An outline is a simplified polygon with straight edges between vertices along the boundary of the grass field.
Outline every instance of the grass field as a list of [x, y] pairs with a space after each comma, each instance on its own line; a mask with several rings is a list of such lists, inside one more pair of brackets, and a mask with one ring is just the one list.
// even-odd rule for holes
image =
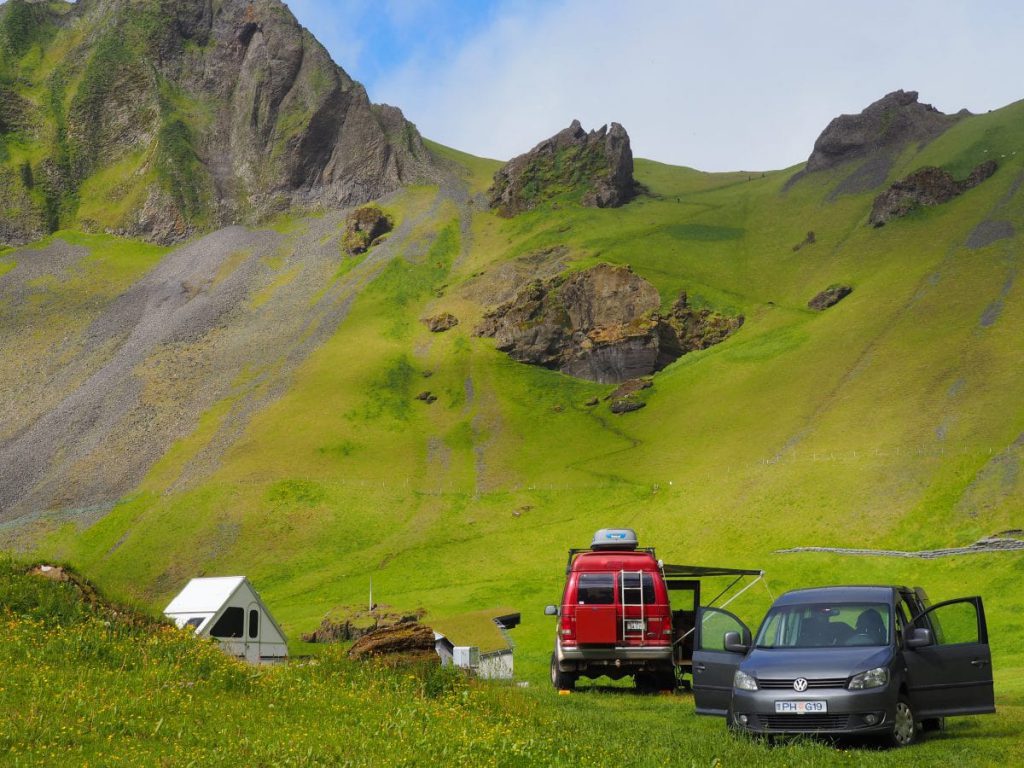
[[[0, 752], [6, 765], [227, 765], [240, 762], [274, 766], [463, 765], [485, 766], [560, 765], [712, 766], [717, 765], [903, 765], [911, 751], [883, 751], [862, 742], [832, 744], [805, 739], [771, 743], [730, 735], [719, 722], [694, 716], [689, 695], [640, 696], [628, 690], [588, 688], [566, 698], [541, 685], [525, 688], [476, 682], [435, 665], [390, 666], [352, 663], [335, 647], [311, 661], [257, 670], [223, 656], [214, 645], [105, 602], [83, 603], [75, 586], [24, 574], [25, 568], [7, 559], [0, 561], [0, 618], [5, 640], [0, 649], [5, 674], [0, 683]], [[911, 749], [916, 764], [1012, 764], [1021, 758], [1021, 707], [1006, 708], [996, 719], [953, 721], [946, 731]]]
[[[650, 764], [674, 764], [681, 753], [695, 764], [885, 763], [903, 756], [802, 744], [776, 747], [729, 738], [720, 723], [697, 720], [686, 696], [654, 700], [616, 692], [591, 692], [558, 699], [544, 687], [554, 625], [541, 612], [560, 592], [566, 548], [584, 545], [595, 528], [629, 524], [665, 561], [765, 568], [771, 590], [842, 582], [922, 584], [935, 599], [980, 593], [985, 599], [994, 654], [999, 716], [961, 721], [913, 752], [924, 763], [988, 764], [1017, 754], [1024, 717], [1023, 555], [1008, 553], [927, 560], [774, 554], [776, 549], [806, 545], [914, 550], [967, 545], [985, 536], [1024, 526], [1024, 344], [1024, 309], [1019, 276], [1023, 214], [1018, 191], [1024, 168], [1024, 103], [962, 121], [924, 149], [909, 148], [892, 172], [893, 179], [926, 164], [941, 164], [960, 176], [981, 158], [998, 157], [996, 176], [954, 201], [874, 230], [866, 225], [873, 195], [829, 196], [851, 167], [813, 174], [785, 190], [791, 172], [711, 174], [638, 160], [636, 175], [651, 193], [613, 211], [550, 204], [508, 221], [477, 209], [462, 228], [463, 209], [446, 202], [426, 218], [404, 252], [360, 293], [342, 327], [301, 365], [286, 393], [258, 413], [210, 474], [181, 489], [166, 461], [106, 516], [87, 528], [72, 523], [36, 530], [32, 555], [70, 561], [112, 595], [159, 609], [194, 575], [245, 573], [294, 640], [335, 606], [364, 604], [371, 576], [378, 601], [444, 619], [511, 606], [524, 614], [515, 632], [517, 671], [531, 689], [471, 689], [480, 723], [504, 722], [502, 712], [514, 711], [515, 737], [536, 738], [532, 761], [549, 754], [551, 721], [577, 734], [572, 759], [598, 759], [587, 745], [605, 731], [638, 730], [619, 757], [627, 764], [640, 743]], [[744, 327], [723, 345], [685, 356], [656, 376], [644, 410], [621, 417], [583, 403], [612, 389], [515, 363], [472, 334], [501, 266], [552, 246], [566, 246], [572, 269], [600, 262], [627, 264], [656, 285], [666, 306], [684, 289], [694, 304], [746, 315]], [[195, 455], [211, 438], [227, 404], [219, 403], [166, 456]], [[463, 166], [470, 191], [482, 191], [497, 163], [442, 150]], [[983, 221], [1009, 221], [1017, 235], [971, 250], [968, 235]], [[408, 715], [430, 723], [455, 751], [471, 749], [472, 737], [446, 731], [431, 701]], [[806, 308], [808, 299], [835, 282], [854, 286], [850, 297], [822, 314]], [[269, 671], [258, 680], [309, 680], [310, 710], [325, 683], [317, 671]], [[260, 682], [229, 706], [269, 707], [276, 682]], [[733, 606], [755, 624], [771, 599], [758, 587]], [[461, 323], [446, 334], [430, 334], [419, 319], [450, 310]], [[90, 690], [74, 668], [59, 689]], [[396, 204], [426, 211], [423, 189]], [[157, 727], [156, 709], [139, 715], [140, 729]], [[285, 716], [297, 729], [307, 710], [298, 705]], [[424, 389], [439, 398], [430, 406], [414, 398]], [[487, 755], [515, 755], [496, 740]], [[23, 686], [45, 685], [26, 668]], [[812, 229], [816, 243], [794, 251]], [[361, 675], [338, 663], [337, 676]]]

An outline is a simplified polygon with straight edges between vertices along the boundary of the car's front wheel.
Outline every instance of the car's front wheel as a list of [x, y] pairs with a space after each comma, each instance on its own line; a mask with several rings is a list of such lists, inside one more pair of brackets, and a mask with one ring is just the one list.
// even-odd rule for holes
[[908, 698], [902, 694], [897, 701], [892, 731], [890, 735], [889, 740], [892, 746], [899, 747], [907, 746], [915, 742], [917, 738], [917, 730], [918, 726]]

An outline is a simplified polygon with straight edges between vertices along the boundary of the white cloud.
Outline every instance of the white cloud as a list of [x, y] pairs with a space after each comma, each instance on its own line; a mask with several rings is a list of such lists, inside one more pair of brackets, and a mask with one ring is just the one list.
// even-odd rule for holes
[[610, 121], [622, 122], [630, 133], [635, 155], [711, 170], [784, 167], [806, 158], [818, 133], [837, 113], [857, 111], [897, 87], [920, 90], [922, 99], [950, 112], [965, 106], [978, 111], [1000, 106], [1022, 96], [1014, 75], [1024, 68], [1024, 48], [1017, 40], [1024, 12], [1016, 3], [916, 2], [895, 3], [869, 0], [854, 5], [788, 0], [767, 3], [562, 0], [543, 4], [507, 3], [481, 33], [464, 44], [446, 61], [413, 61], [370, 84], [372, 98], [399, 105], [428, 137], [476, 154], [504, 158], [524, 151], [578, 117], [588, 129]]

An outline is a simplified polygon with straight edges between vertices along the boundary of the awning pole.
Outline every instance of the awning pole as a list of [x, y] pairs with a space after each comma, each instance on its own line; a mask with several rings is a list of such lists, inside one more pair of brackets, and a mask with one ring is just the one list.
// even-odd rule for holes
[[[764, 579], [764, 572], [762, 571], [753, 581], [730, 598], [718, 608], [723, 609], [733, 601], [753, 586], [760, 581], [765, 583], [767, 589], [767, 585]], [[674, 641], [673, 646], [686, 638], [696, 630], [696, 622], [695, 626]], [[697, 606], [697, 612], [699, 615], [699, 610], [701, 606]], [[719, 598], [728, 589], [718, 595]], [[733, 584], [737, 583], [734, 580]], [[770, 589], [768, 594], [771, 594]]]
[[744, 575], [741, 574], [732, 582], [710, 601], [706, 604], [709, 606], [713, 606], [716, 601], [725, 594], [729, 592], [738, 582], [740, 582]]

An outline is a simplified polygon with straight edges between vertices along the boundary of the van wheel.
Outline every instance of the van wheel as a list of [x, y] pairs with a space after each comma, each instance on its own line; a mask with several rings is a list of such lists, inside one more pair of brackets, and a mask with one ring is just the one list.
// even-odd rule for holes
[[551, 656], [551, 677], [552, 683], [556, 690], [574, 690], [578, 677], [578, 673], [570, 672], [564, 672], [559, 669], [556, 654], [553, 652]]
[[915, 742], [917, 735], [917, 724], [908, 698], [904, 695], [900, 695], [897, 701], [893, 727], [889, 739], [892, 746], [899, 747], [907, 746]]
[[657, 679], [653, 673], [645, 672], [641, 671], [634, 674], [634, 686], [639, 692], [646, 693], [653, 693], [658, 690], [657, 683]]

